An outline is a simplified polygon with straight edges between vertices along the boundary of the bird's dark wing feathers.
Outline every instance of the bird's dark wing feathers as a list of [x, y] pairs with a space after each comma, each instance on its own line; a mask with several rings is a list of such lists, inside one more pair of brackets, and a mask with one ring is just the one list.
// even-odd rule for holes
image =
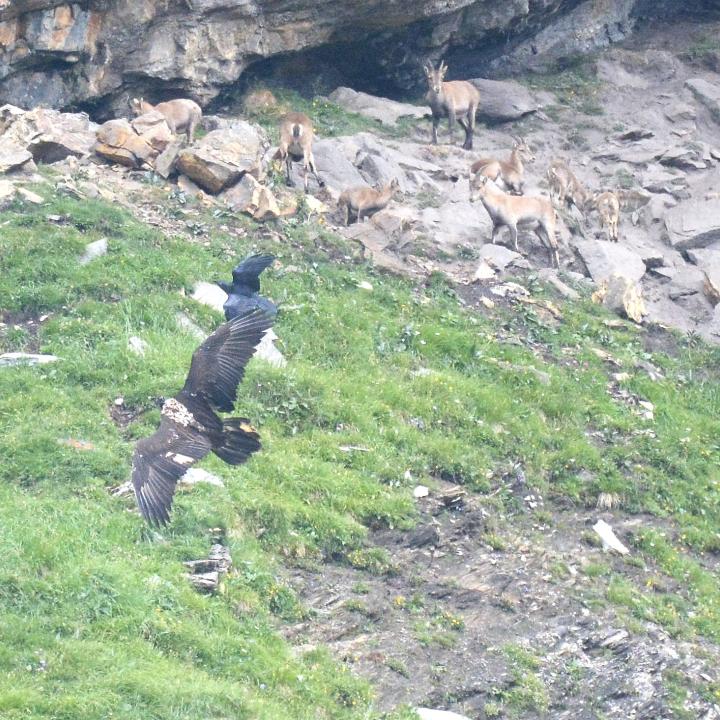
[[169, 520], [169, 512], [177, 482], [189, 467], [209, 453], [212, 447], [209, 438], [191, 426], [186, 427], [163, 418], [160, 427], [152, 436], [138, 441], [133, 457], [132, 480], [138, 505], [143, 516], [149, 523], [166, 524]]
[[233, 285], [249, 289], [253, 292], [260, 292], [260, 286], [259, 276], [266, 268], [272, 264], [275, 258], [273, 255], [257, 254], [247, 258], [236, 266], [232, 273], [233, 279]]
[[193, 355], [191, 366], [183, 391], [204, 397], [215, 408], [224, 412], [232, 411], [237, 393], [237, 388], [244, 374], [244, 368], [252, 356], [263, 335], [273, 325], [273, 318], [265, 312], [256, 308], [225, 323], [206, 339]]

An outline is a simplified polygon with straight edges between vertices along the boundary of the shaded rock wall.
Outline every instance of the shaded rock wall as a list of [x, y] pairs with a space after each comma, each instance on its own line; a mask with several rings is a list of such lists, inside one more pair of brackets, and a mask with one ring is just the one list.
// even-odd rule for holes
[[[427, 57], [449, 56], [458, 75], [484, 75], [552, 61], [575, 52], [591, 50], [626, 36], [641, 16], [632, 12], [637, 5], [648, 6], [644, 0], [394, 0], [99, 0], [82, 0], [72, 3], [55, 0], [0, 0], [0, 100], [23, 106], [84, 107], [100, 117], [119, 111], [128, 94], [143, 94], [160, 101], [183, 93], [205, 105], [226, 88], [233, 85], [249, 67], [256, 66], [255, 76], [276, 75], [306, 79], [318, 74], [318, 67], [333, 68], [339, 80], [363, 89], [400, 93], [418, 89], [420, 63]], [[713, 0], [695, 0], [697, 10], [714, 6]]]

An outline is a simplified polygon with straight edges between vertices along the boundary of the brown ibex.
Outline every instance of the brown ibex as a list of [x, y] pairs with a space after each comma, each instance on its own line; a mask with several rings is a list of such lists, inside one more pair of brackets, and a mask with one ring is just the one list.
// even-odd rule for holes
[[378, 190], [367, 186], [361, 186], [346, 190], [341, 194], [337, 206], [345, 209], [345, 225], [348, 226], [351, 210], [356, 216], [356, 221], [361, 222], [363, 213], [374, 212], [385, 208], [399, 189], [399, 181], [395, 177], [390, 182]]
[[594, 196], [594, 202], [599, 214], [600, 222], [601, 227], [605, 228], [609, 241], [618, 242], [618, 227], [620, 211], [620, 205], [618, 197], [613, 191], [605, 191]]
[[[496, 187], [493, 182], [483, 175], [479, 175], [471, 179], [471, 201], [474, 202], [478, 199], [482, 202], [493, 223], [492, 242], [495, 243], [497, 235], [503, 226], [509, 227], [515, 251], [518, 251], [518, 231], [517, 227], [519, 223], [533, 221], [537, 222], [536, 233], [547, 245], [554, 265], [559, 268], [558, 242], [555, 234], [556, 228], [556, 220], [555, 211], [550, 200], [544, 197], [530, 196], [519, 197], [506, 194]], [[543, 234], [539, 233], [542, 228]]]
[[455, 120], [461, 125], [465, 132], [464, 149], [472, 149], [476, 113], [480, 100], [480, 94], [477, 88], [471, 83], [467, 81], [443, 81], [448, 68], [443, 61], [437, 69], [433, 68], [432, 64], [426, 63], [424, 68], [429, 88], [426, 98], [431, 108], [432, 114], [432, 143], [437, 145], [437, 130], [442, 118], [447, 117], [449, 125], [450, 141], [453, 142], [454, 136]]
[[192, 141], [195, 130], [202, 117], [202, 110], [198, 104], [189, 99], [176, 99], [154, 105], [141, 98], [133, 98], [130, 104], [132, 112], [136, 116], [153, 111], [157, 111], [164, 117], [169, 128], [174, 135], [185, 132], [188, 144]]
[[308, 186], [308, 171], [312, 172], [321, 188], [325, 184], [318, 176], [315, 165], [312, 149], [314, 134], [312, 123], [309, 117], [303, 113], [297, 112], [290, 112], [282, 118], [280, 128], [280, 145], [273, 158], [286, 162], [286, 184], [291, 185], [290, 172], [290, 162], [303, 162], [304, 176], [304, 188], [306, 193]]
[[496, 182], [500, 179], [508, 189], [518, 194], [522, 194], [524, 182], [524, 169], [523, 160], [528, 161], [534, 160], [534, 155], [525, 141], [517, 139], [511, 152], [509, 159], [505, 161], [491, 157], [484, 157], [475, 161], [470, 168], [472, 174], [480, 174]]
[[574, 174], [565, 160], [557, 159], [552, 161], [548, 169], [547, 174], [551, 197], [557, 202], [558, 207], [562, 207], [568, 200], [584, 213], [587, 202], [591, 199], [591, 195]]

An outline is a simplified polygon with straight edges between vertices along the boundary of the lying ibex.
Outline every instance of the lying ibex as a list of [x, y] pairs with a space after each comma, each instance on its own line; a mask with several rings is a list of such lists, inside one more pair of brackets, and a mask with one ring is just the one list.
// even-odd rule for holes
[[308, 171], [312, 172], [321, 188], [325, 184], [319, 177], [316, 170], [312, 149], [314, 133], [312, 123], [309, 117], [303, 113], [297, 112], [291, 112], [283, 117], [280, 127], [280, 145], [273, 158], [286, 162], [286, 174], [287, 184], [291, 185], [290, 172], [290, 162], [303, 162], [304, 176], [304, 188], [306, 193], [308, 186]]
[[351, 210], [356, 216], [356, 221], [361, 222], [363, 213], [374, 212], [385, 208], [399, 189], [399, 181], [395, 178], [379, 190], [366, 186], [361, 186], [346, 190], [341, 194], [337, 206], [345, 209], [345, 225], [348, 226]]
[[523, 160], [528, 161], [534, 160], [534, 155], [525, 141], [517, 139], [511, 152], [509, 159], [505, 161], [491, 157], [484, 157], [477, 160], [470, 168], [472, 174], [480, 174], [496, 182], [500, 179], [508, 189], [518, 194], [522, 194], [524, 179], [524, 171]]
[[591, 195], [573, 173], [566, 161], [559, 159], [552, 161], [548, 169], [547, 174], [551, 197], [557, 202], [558, 207], [562, 207], [568, 200], [584, 213], [586, 203], [591, 199]]
[[202, 117], [202, 110], [198, 104], [189, 99], [175, 99], [153, 105], [141, 98], [133, 98], [129, 105], [135, 117], [154, 110], [163, 115], [169, 128], [173, 134], [186, 133], [187, 143], [191, 142], [196, 128]]
[[[518, 197], [506, 194], [496, 187], [493, 182], [483, 175], [477, 175], [471, 181], [471, 201], [481, 200], [493, 223], [492, 241], [494, 244], [498, 233], [503, 226], [507, 226], [510, 230], [515, 250], [518, 251], [518, 223], [536, 221], [535, 233], [547, 244], [554, 266], [559, 267], [558, 243], [555, 235], [556, 227], [555, 211], [551, 201], [545, 197], [529, 196]], [[542, 228], [543, 234], [539, 233]]]
[[594, 196], [594, 202], [599, 214], [600, 222], [601, 227], [605, 228], [609, 241], [618, 242], [618, 229], [620, 205], [618, 197], [613, 191], [605, 191]]
[[429, 88], [426, 98], [431, 108], [432, 114], [432, 143], [437, 145], [437, 130], [442, 118], [448, 117], [450, 140], [453, 143], [455, 120], [464, 128], [465, 136], [464, 149], [472, 149], [476, 113], [480, 100], [480, 94], [477, 88], [468, 81], [443, 81], [447, 69], [444, 60], [436, 70], [429, 62], [424, 66]]

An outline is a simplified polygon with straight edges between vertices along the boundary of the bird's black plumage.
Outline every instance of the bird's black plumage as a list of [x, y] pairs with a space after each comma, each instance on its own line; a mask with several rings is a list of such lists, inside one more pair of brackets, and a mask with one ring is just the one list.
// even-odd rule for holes
[[251, 255], [236, 266], [232, 273], [233, 277], [232, 283], [221, 282], [217, 284], [229, 295], [223, 306], [226, 319], [230, 320], [238, 315], [254, 308], [260, 308], [274, 317], [277, 313], [277, 307], [268, 299], [260, 295], [260, 284], [259, 275], [275, 260], [274, 256], [265, 254]]
[[174, 397], [164, 402], [160, 427], [152, 436], [138, 441], [133, 457], [132, 480], [138, 504], [143, 517], [151, 523], [167, 524], [177, 482], [190, 466], [212, 451], [228, 464], [239, 465], [260, 448], [259, 436], [248, 420], [241, 418], [221, 419], [215, 411], [229, 412], [233, 410], [238, 386], [244, 374], [244, 369], [264, 334], [273, 325], [272, 315], [260, 309], [252, 309], [223, 324], [203, 342], [193, 354], [190, 370], [182, 390]]

